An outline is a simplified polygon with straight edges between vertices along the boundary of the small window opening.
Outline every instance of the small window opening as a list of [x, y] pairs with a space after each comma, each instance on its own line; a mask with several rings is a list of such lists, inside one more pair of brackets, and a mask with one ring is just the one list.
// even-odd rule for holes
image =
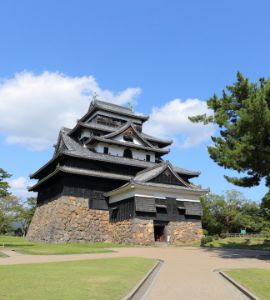
[[129, 142], [133, 142], [133, 136], [129, 134], [127, 134], [123, 136], [123, 138], [124, 140]]
[[178, 211], [179, 215], [185, 215], [186, 213], [186, 209], [183, 207], [178, 207]]
[[108, 147], [104, 147], [104, 152], [103, 150], [104, 154], [108, 154], [109, 152], [109, 148]]
[[125, 149], [123, 153], [123, 156], [127, 158], [133, 158], [132, 153], [133, 152], [129, 149]]
[[167, 209], [166, 205], [157, 205], [156, 203], [156, 210], [157, 214], [167, 214]]
[[150, 161], [151, 156], [148, 154], [146, 154], [146, 161]]
[[111, 210], [111, 220], [113, 221], [117, 219], [118, 215], [118, 207], [112, 207]]

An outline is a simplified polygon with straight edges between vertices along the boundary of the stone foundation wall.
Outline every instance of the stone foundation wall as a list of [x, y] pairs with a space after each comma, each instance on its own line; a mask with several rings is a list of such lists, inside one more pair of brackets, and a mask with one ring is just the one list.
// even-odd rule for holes
[[81, 241], [104, 242], [112, 242], [112, 232], [110, 232], [109, 219], [109, 212], [101, 210], [93, 210], [88, 208], [88, 199], [68, 196], [61, 196], [60, 198], [43, 204], [37, 207], [26, 237], [31, 240], [50, 242], [77, 242]]
[[[86, 241], [93, 242], [110, 242], [130, 244], [150, 245], [154, 244], [154, 229], [152, 220], [145, 220], [136, 218], [113, 223], [109, 223], [109, 212], [101, 210], [93, 210], [88, 208], [88, 199], [68, 196], [61, 196], [61, 197], [38, 206], [35, 213], [27, 234], [27, 239], [31, 240], [49, 242], [82, 242]], [[201, 221], [180, 221], [178, 222], [171, 222], [166, 227], [166, 232], [170, 237], [170, 244], [176, 244], [179, 242], [186, 242], [201, 238], [202, 234]]]
[[184, 220], [186, 221], [181, 221], [169, 222], [169, 223], [166, 228], [167, 232], [167, 236], [170, 236], [170, 244], [184, 243], [189, 242], [200, 239], [202, 238], [203, 234], [202, 228], [200, 220]]

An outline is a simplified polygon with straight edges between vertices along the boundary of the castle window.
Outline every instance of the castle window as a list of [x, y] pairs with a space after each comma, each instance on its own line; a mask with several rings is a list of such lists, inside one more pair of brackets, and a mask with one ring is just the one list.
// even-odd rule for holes
[[151, 158], [149, 154], [146, 154], [146, 161], [150, 161], [150, 157]]
[[132, 153], [133, 152], [129, 149], [125, 149], [123, 153], [123, 157], [129, 158], [133, 158]]
[[108, 147], [104, 147], [103, 153], [106, 154], [110, 153], [109, 152], [109, 148]]
[[167, 206], [165, 205], [160, 204], [156, 204], [156, 210], [157, 214], [167, 214]]
[[119, 211], [118, 207], [114, 207], [110, 208], [110, 213], [111, 221], [116, 221], [118, 217]]
[[133, 142], [133, 136], [129, 134], [127, 134], [123, 136], [123, 138], [124, 140], [129, 142]]

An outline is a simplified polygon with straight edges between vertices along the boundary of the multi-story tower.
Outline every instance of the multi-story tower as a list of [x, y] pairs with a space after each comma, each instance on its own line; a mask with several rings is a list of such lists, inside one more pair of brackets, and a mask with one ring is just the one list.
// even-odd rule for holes
[[172, 166], [169, 162], [163, 160], [163, 156], [169, 152], [168, 146], [173, 142], [148, 135], [143, 132], [143, 123], [148, 120], [147, 116], [135, 114], [132, 109], [96, 100], [91, 103], [88, 111], [77, 123], [73, 129], [61, 128], [52, 159], [30, 176], [39, 180], [30, 190], [38, 192], [36, 211], [27, 235], [28, 239], [56, 242], [65, 241], [110, 241], [128, 243], [150, 244], [156, 241], [165, 241], [173, 243], [201, 238], [201, 208], [199, 197], [208, 191], [190, 184], [189, 180], [200, 173]]

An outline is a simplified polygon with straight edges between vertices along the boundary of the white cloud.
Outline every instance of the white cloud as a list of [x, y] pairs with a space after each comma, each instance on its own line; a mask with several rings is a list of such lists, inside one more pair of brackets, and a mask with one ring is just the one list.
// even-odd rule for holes
[[29, 180], [24, 177], [20, 177], [12, 179], [11, 178], [8, 182], [10, 187], [10, 192], [14, 195], [22, 199], [26, 199], [28, 197], [35, 196], [35, 193], [31, 192], [28, 192], [28, 191], [27, 187], [31, 185]]
[[34, 150], [43, 150], [55, 143], [58, 131], [63, 126], [71, 127], [75, 125], [76, 120], [82, 116], [87, 110], [90, 103], [90, 98], [95, 92], [100, 99], [122, 105], [128, 102], [134, 102], [136, 97], [141, 93], [140, 88], [128, 88], [122, 91], [115, 93], [109, 90], [102, 89], [93, 76], [72, 77], [56, 72], [45, 72], [38, 75], [28, 72], [17, 73], [14, 78], [2, 80], [0, 84], [0, 131], [6, 135], [6, 142], [10, 144], [20, 144]]
[[187, 117], [205, 113], [210, 114], [205, 101], [202, 101], [198, 99], [188, 99], [184, 101], [176, 99], [170, 101], [161, 107], [154, 107], [151, 112], [149, 121], [145, 125], [145, 131], [152, 135], [173, 138], [176, 144], [183, 148], [187, 148], [195, 146], [210, 139], [214, 132], [214, 125], [205, 125], [193, 123]]

